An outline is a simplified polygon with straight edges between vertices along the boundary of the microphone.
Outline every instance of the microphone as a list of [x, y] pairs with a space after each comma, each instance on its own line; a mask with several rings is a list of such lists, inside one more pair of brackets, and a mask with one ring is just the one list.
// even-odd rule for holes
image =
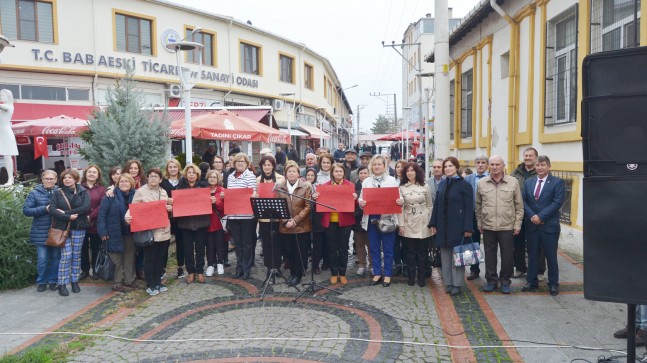
[[275, 184], [272, 190], [271, 191], [271, 192], [275, 192], [276, 191], [278, 187], [278, 183], [275, 183]]

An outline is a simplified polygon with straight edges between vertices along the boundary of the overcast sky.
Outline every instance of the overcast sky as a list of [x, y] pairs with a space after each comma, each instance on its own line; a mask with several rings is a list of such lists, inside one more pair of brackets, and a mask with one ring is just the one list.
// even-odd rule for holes
[[[373, 93], [397, 93], [398, 108], [402, 107], [401, 98], [402, 82], [401, 78], [402, 58], [391, 47], [383, 48], [381, 42], [401, 41], [407, 26], [429, 13], [434, 14], [434, 1], [428, 0], [292, 0], [183, 0], [182, 4], [222, 15], [231, 16], [244, 22], [250, 20], [255, 27], [271, 32], [296, 42], [302, 43], [330, 60], [344, 88], [357, 84], [359, 86], [345, 91], [356, 118], [357, 105], [367, 105], [361, 111], [361, 130], [368, 131], [378, 115], [385, 113], [387, 104], [382, 100], [369, 95]], [[448, 0], [449, 7], [453, 8], [453, 17], [463, 18], [476, 4], [479, 0]], [[403, 114], [400, 108], [398, 114]]]

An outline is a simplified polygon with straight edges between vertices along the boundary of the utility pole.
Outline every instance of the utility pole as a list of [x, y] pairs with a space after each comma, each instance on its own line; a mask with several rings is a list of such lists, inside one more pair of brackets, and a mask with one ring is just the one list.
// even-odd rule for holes
[[394, 100], [394, 123], [397, 123], [398, 118], [397, 115], [397, 101], [396, 97], [397, 95], [395, 93], [393, 94], [372, 93], [371, 92], [370, 96], [378, 97], [378, 98], [382, 96], [393, 96]]
[[[434, 127], [436, 151], [435, 156], [443, 158], [449, 156], [449, 143], [450, 139], [449, 120], [450, 115], [449, 104], [450, 85], [449, 76], [449, 47], [448, 0], [435, 0], [435, 41], [434, 45], [435, 65], [435, 85], [436, 89], [435, 106], [435, 118]], [[461, 135], [455, 135], [456, 138]]]
[[366, 107], [366, 104], [361, 104], [363, 105], [357, 105], [357, 112], [356, 131], [355, 145], [359, 144], [360, 126], [360, 110]]

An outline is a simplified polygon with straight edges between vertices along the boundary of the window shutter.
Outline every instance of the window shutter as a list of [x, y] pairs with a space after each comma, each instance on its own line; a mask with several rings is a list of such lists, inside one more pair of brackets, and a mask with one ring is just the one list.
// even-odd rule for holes
[[38, 2], [37, 5], [38, 27], [38, 38], [39, 42], [50, 43], [54, 43], [53, 30], [53, 18], [52, 3]]

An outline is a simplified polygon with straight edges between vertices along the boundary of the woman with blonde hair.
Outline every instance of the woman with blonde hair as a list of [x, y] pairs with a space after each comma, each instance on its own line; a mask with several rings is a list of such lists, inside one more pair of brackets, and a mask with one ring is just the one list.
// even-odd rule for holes
[[[393, 264], [394, 243], [396, 231], [386, 232], [381, 231], [378, 227], [381, 218], [388, 219], [397, 226], [399, 222], [397, 214], [369, 215], [365, 213], [362, 219], [362, 228], [368, 232], [370, 248], [371, 262], [374, 277], [370, 284], [373, 286], [377, 285], [381, 282], [384, 287], [389, 287], [391, 283]], [[369, 167], [371, 175], [362, 182], [362, 193], [358, 201], [360, 207], [364, 208], [367, 203], [362, 197], [367, 189], [373, 188], [398, 187], [396, 179], [388, 174], [386, 160], [382, 155], [376, 155], [371, 160]], [[404, 201], [401, 196], [395, 201], [398, 205], [403, 205]], [[384, 267], [382, 271], [382, 261], [381, 252], [383, 252], [384, 258]]]
[[[99, 166], [94, 164], [88, 166], [85, 170], [81, 179], [81, 184], [88, 192], [90, 196], [90, 208], [89, 215], [90, 227], [87, 231], [83, 243], [81, 253], [81, 268], [82, 272], [79, 278], [81, 280], [89, 276], [89, 273], [92, 269], [92, 278], [98, 279], [94, 269], [101, 241], [97, 231], [97, 220], [99, 212], [99, 207], [105, 196], [106, 189], [103, 185], [103, 178], [101, 170]], [[91, 249], [91, 256], [88, 255]]]
[[[172, 192], [177, 189], [179, 182], [182, 177], [182, 168], [180, 162], [175, 159], [171, 159], [166, 162], [164, 173], [165, 176], [160, 185], [167, 193], [169, 197], [169, 202], [172, 206], [173, 201], [172, 198]], [[175, 237], [176, 257], [178, 269], [177, 270], [177, 278], [180, 279], [186, 277], [184, 269], [185, 260], [184, 255], [184, 246], [182, 234], [178, 226], [177, 219], [173, 218], [171, 220], [171, 234]], [[168, 251], [167, 251], [164, 265], [166, 270], [168, 259]]]
[[[233, 214], [228, 216], [227, 228], [230, 231], [236, 247], [235, 251], [237, 259], [236, 272], [236, 277], [241, 277], [245, 280], [250, 278], [254, 255], [254, 248], [256, 241], [256, 221], [253, 214]], [[252, 197], [256, 197], [256, 178], [253, 172], [249, 170], [250, 161], [247, 155], [243, 153], [238, 153], [233, 156], [233, 171], [228, 175], [227, 188], [232, 189], [250, 188], [253, 189]], [[224, 199], [224, 191], [221, 195]]]

